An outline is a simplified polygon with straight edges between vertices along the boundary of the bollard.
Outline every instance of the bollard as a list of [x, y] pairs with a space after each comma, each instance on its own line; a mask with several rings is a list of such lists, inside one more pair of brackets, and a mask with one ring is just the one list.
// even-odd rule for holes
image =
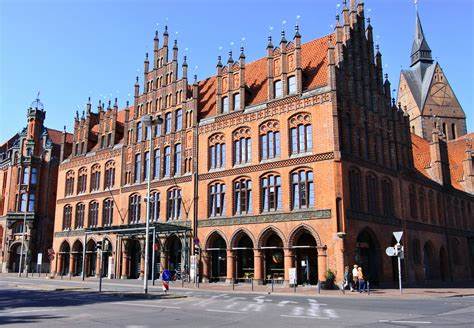
[[181, 279], [181, 285], [183, 289], [184, 286], [184, 279]]
[[274, 280], [272, 277], [271, 282], [271, 291], [274, 292]]
[[317, 291], [319, 295], [321, 291], [321, 284], [319, 279], [318, 278], [317, 287]]
[[233, 278], [232, 281], [232, 290], [235, 290], [235, 282]]
[[254, 291], [254, 285], [253, 278], [251, 278], [251, 290]]
[[370, 281], [367, 281], [367, 290], [369, 296], [370, 294]]
[[295, 284], [297, 283], [293, 284], [294, 289], [294, 293], [296, 293], [297, 284]]

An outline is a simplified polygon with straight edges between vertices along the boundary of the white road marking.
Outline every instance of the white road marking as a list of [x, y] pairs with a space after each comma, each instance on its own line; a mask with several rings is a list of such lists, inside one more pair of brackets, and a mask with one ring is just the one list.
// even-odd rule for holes
[[379, 322], [390, 323], [399, 323], [416, 324], [430, 324], [433, 322], [425, 321], [418, 321], [400, 320], [379, 320]]
[[224, 310], [216, 309], [206, 309], [207, 312], [212, 312], [227, 313], [231, 313], [242, 314], [245, 312], [241, 311]]
[[239, 301], [246, 300], [246, 298], [244, 297], [234, 297], [230, 299], [227, 301], [231, 301], [231, 303], [224, 308], [229, 309], [239, 304]]
[[329, 320], [329, 318], [323, 317], [306, 316], [298, 315], [279, 315], [282, 317], [297, 318], [314, 319], [318, 319]]
[[126, 305], [140, 307], [147, 307], [160, 308], [177, 309], [181, 309], [181, 307], [173, 306], [169, 306], [153, 304], [140, 303], [126, 302], [113, 302], [115, 303], [110, 303], [113, 304]]
[[283, 307], [287, 305], [288, 304], [298, 304], [298, 302], [297, 302], [286, 300], [279, 302], [277, 306], [279, 307]]
[[50, 308], [46, 309], [39, 309], [23, 310], [8, 312], [7, 312], [0, 314], [0, 316], [2, 316], [8, 314], [20, 314], [24, 313], [39, 312], [48, 312], [57, 311], [57, 309], [53, 309]]

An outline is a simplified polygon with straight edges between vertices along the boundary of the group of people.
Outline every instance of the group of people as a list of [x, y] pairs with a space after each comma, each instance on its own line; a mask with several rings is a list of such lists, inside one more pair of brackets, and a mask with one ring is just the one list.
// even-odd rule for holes
[[360, 293], [367, 292], [367, 282], [364, 276], [362, 268], [355, 263], [351, 272], [348, 265], [345, 268], [344, 274], [343, 289], [349, 287], [350, 291], [353, 292], [356, 290]]

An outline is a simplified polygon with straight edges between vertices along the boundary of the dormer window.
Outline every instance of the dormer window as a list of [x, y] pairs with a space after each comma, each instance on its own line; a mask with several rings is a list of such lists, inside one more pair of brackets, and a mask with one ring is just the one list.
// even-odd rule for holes
[[240, 93], [237, 93], [233, 95], [233, 110], [235, 111], [240, 109]]
[[229, 101], [228, 97], [223, 97], [222, 100], [222, 113], [228, 113], [229, 111]]
[[282, 81], [280, 80], [278, 80], [274, 82], [274, 92], [275, 98], [279, 98], [283, 96], [283, 92]]
[[296, 78], [295, 76], [290, 76], [288, 79], [288, 94], [293, 94], [297, 93], [297, 89]]

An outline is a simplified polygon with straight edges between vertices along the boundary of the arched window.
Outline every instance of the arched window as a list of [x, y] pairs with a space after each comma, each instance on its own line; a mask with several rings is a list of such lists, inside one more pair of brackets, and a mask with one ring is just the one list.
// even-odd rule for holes
[[182, 128], [182, 111], [183, 110], [180, 109], [176, 110], [175, 123], [175, 131], [180, 131]]
[[174, 189], [169, 190], [167, 194], [167, 219], [170, 220], [176, 220], [181, 218], [181, 210], [182, 202], [181, 189], [177, 188], [172, 188]]
[[279, 175], [269, 174], [261, 179], [262, 201], [261, 200], [262, 208], [263, 212], [281, 210], [282, 206], [282, 201], [281, 178]]
[[355, 211], [360, 211], [362, 210], [361, 197], [362, 192], [361, 188], [361, 184], [360, 171], [357, 169], [351, 169], [349, 172], [349, 181], [350, 201], [351, 209]]
[[418, 239], [413, 239], [412, 241], [412, 245], [413, 263], [416, 264], [421, 264], [420, 244], [420, 243]]
[[208, 142], [209, 156], [209, 169], [223, 168], [225, 164], [225, 142], [223, 134], [215, 134], [210, 137]]
[[134, 194], [129, 197], [129, 223], [131, 224], [135, 224], [139, 222], [140, 220], [141, 200], [141, 196], [137, 194]]
[[136, 127], [136, 142], [141, 142], [143, 140], [142, 129], [142, 124], [141, 122], [137, 122]]
[[452, 123], [451, 126], [451, 131], [452, 139], [456, 139], [457, 135], [456, 134], [456, 127], [455, 123]]
[[173, 113], [169, 112], [165, 114], [165, 123], [164, 121], [165, 127], [165, 134], [167, 134], [171, 133], [172, 123], [172, 114]]
[[385, 179], [383, 180], [382, 181], [382, 192], [383, 210], [383, 214], [386, 216], [393, 216], [394, 214], [394, 208], [393, 189], [392, 184], [390, 180], [389, 179]]
[[290, 118], [289, 122], [290, 130], [290, 146], [291, 154], [295, 154], [311, 152], [313, 147], [312, 140], [312, 131], [311, 116], [306, 113], [299, 113]]
[[181, 143], [180, 145], [179, 143], [174, 146], [174, 169], [174, 175], [180, 175], [181, 173], [182, 154], [181, 147]]
[[113, 199], [105, 199], [103, 203], [102, 222], [103, 226], [108, 226], [112, 225], [113, 219], [113, 212], [114, 204]]
[[275, 98], [279, 98], [283, 96], [283, 90], [282, 81], [280, 80], [278, 80], [274, 82], [274, 92]]
[[74, 191], [74, 172], [72, 171], [68, 171], [66, 174], [65, 193], [66, 196], [72, 195]]
[[65, 205], [63, 209], [63, 230], [71, 229], [72, 215], [72, 206], [70, 205]]
[[80, 203], [76, 205], [75, 220], [75, 229], [82, 229], [84, 226], [85, 206], [85, 205], [81, 203]]
[[245, 127], [236, 130], [233, 134], [233, 153], [234, 165], [249, 163], [251, 162], [251, 142], [250, 129]]
[[462, 259], [460, 247], [460, 243], [458, 239], [457, 238], [453, 238], [452, 241], [452, 253], [453, 263], [456, 265], [461, 265], [462, 263]]
[[294, 94], [297, 92], [296, 76], [291, 76], [289, 77], [288, 78], [288, 93], [289, 95]]
[[222, 97], [222, 113], [228, 113], [229, 111], [229, 101], [228, 97]]
[[423, 189], [421, 188], [420, 187], [419, 194], [419, 208], [420, 218], [422, 221], [426, 221], [426, 213], [425, 209], [426, 209], [425, 197], [425, 193]]
[[410, 214], [413, 219], [415, 219], [418, 217], [417, 204], [417, 199], [414, 185], [410, 185], [409, 188], [409, 198], [410, 210]]
[[94, 201], [93, 201], [89, 204], [88, 223], [88, 227], [97, 227], [98, 225], [98, 214], [99, 206], [98, 202]]
[[25, 166], [23, 171], [23, 175], [22, 184], [27, 185], [29, 183], [30, 177], [30, 168], [29, 166]]
[[134, 182], [136, 183], [141, 181], [142, 180], [141, 175], [142, 168], [141, 163], [141, 154], [137, 154], [135, 155], [134, 168]]
[[78, 177], [77, 188], [77, 192], [78, 194], [87, 192], [86, 191], [87, 185], [87, 169], [85, 168], [81, 168], [79, 171]]
[[164, 164], [163, 162], [164, 169], [163, 167], [164, 175], [165, 177], [169, 177], [171, 174], [171, 150], [170, 146], [168, 146], [164, 148]]
[[160, 193], [158, 192], [154, 192], [150, 193], [150, 221], [155, 222], [159, 221], [160, 211]]
[[377, 214], [378, 212], [378, 196], [379, 192], [378, 187], [377, 177], [371, 173], [370, 173], [366, 175], [367, 199], [367, 208], [369, 213], [373, 214]]
[[314, 207], [314, 191], [313, 172], [309, 170], [300, 170], [291, 174], [291, 181], [292, 209], [303, 209], [310, 208]]
[[105, 189], [109, 189], [113, 187], [114, 186], [115, 178], [115, 163], [112, 161], [110, 161], [106, 163], [105, 168], [105, 178], [104, 185]]
[[272, 121], [265, 122], [265, 123], [261, 125], [259, 130], [260, 134], [260, 156], [261, 160], [271, 159], [275, 158], [280, 157], [280, 142], [279, 121]]
[[221, 216], [225, 215], [225, 184], [221, 183], [214, 183], [209, 186], [209, 217]]
[[234, 213], [238, 215], [247, 214], [252, 212], [252, 181], [246, 178], [242, 178], [234, 182]]
[[96, 191], [100, 189], [100, 166], [98, 165], [94, 165], [91, 170], [90, 186], [90, 190], [92, 191]]
[[154, 167], [153, 174], [153, 179], [155, 179], [160, 178], [161, 160], [161, 154], [160, 149], [156, 149], [154, 150], [154, 154], [153, 169]]

